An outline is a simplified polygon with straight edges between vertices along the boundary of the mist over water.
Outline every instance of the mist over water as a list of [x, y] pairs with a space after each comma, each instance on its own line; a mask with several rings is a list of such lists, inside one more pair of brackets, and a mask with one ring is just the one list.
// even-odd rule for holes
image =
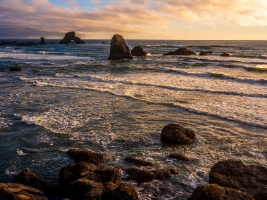
[[[210, 167], [220, 160], [233, 158], [240, 159], [246, 164], [253, 164], [267, 166], [266, 156], [267, 130], [267, 42], [259, 41], [138, 41], [131, 40], [126, 41], [130, 48], [140, 44], [149, 54], [145, 57], [136, 57], [132, 60], [108, 61], [109, 44], [102, 44], [102, 40], [93, 40], [84, 45], [62, 45], [54, 44], [30, 47], [0, 46], [0, 182], [10, 181], [21, 169], [30, 168], [33, 172], [50, 181], [57, 183], [60, 168], [74, 162], [65, 154], [68, 149], [74, 147], [83, 147], [104, 153], [107, 162], [106, 166], [118, 166], [123, 169], [133, 165], [122, 161], [127, 155], [146, 159], [157, 164], [152, 168], [176, 168], [181, 172], [170, 179], [137, 185], [143, 199], [155, 199], [157, 194], [160, 199], [186, 199], [196, 186], [207, 183]], [[197, 141], [189, 146], [173, 146], [165, 145], [160, 142], [160, 134], [163, 127], [170, 123], [178, 123], [197, 132]], [[212, 50], [214, 54], [207, 56], [165, 56], [161, 55], [180, 47], [187, 47], [197, 53], [203, 50]], [[183, 153], [193, 158], [190, 162], [178, 161], [165, 157], [174, 152]], [[23, 70], [18, 73], [9, 72], [9, 67], [17, 63]], [[223, 52], [230, 53], [231, 57], [220, 57]]]

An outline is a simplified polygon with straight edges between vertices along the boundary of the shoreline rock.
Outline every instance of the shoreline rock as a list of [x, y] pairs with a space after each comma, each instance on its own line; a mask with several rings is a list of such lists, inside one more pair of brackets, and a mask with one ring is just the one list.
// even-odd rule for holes
[[133, 57], [128, 46], [127, 45], [124, 39], [121, 35], [116, 34], [112, 37], [111, 41], [110, 52], [108, 59], [109, 60], [116, 60], [129, 59], [133, 59]]
[[85, 42], [78, 37], [75, 36], [75, 32], [73, 31], [69, 32], [67, 32], [64, 37], [59, 43], [60, 44], [73, 44], [71, 43], [78, 44], [85, 44]]
[[136, 46], [131, 50], [131, 54], [134, 56], [146, 56], [147, 52], [144, 51], [142, 47], [138, 46]]
[[190, 158], [183, 154], [179, 153], [172, 153], [167, 157], [173, 158], [179, 160], [186, 161], [190, 161]]
[[202, 51], [198, 54], [201, 56], [204, 56], [213, 54], [213, 52], [211, 51]]
[[143, 160], [134, 158], [132, 157], [126, 157], [124, 160], [127, 162], [135, 164], [141, 166], [153, 166], [153, 163], [148, 161]]

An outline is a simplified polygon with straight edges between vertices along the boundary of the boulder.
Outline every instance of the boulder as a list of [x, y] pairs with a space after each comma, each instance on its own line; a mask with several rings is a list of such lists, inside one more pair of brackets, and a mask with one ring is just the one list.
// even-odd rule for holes
[[169, 124], [163, 128], [161, 135], [161, 141], [168, 144], [183, 145], [187, 145], [191, 144], [195, 141], [196, 137], [196, 136], [195, 132], [189, 129], [183, 127], [177, 124]]
[[21, 71], [21, 68], [17, 66], [12, 66], [11, 68], [10, 66], [10, 71]]
[[151, 166], [154, 164], [151, 162], [147, 161], [139, 159], [138, 159], [131, 157], [126, 157], [124, 160], [127, 162], [135, 164], [141, 166]]
[[130, 184], [121, 184], [115, 191], [111, 199], [114, 200], [140, 200], [140, 199], [139, 195], [135, 186]]
[[60, 169], [59, 176], [60, 183], [61, 183], [64, 185], [68, 184], [71, 182], [81, 178], [85, 176], [90, 172], [94, 171], [99, 168], [97, 167], [93, 164], [84, 162], [78, 162], [80, 163], [70, 165], [62, 168]]
[[142, 47], [138, 46], [135, 47], [131, 50], [131, 54], [134, 56], [144, 56], [148, 53], [144, 51]]
[[221, 187], [215, 184], [207, 184], [209, 185], [200, 186], [195, 189], [193, 193], [187, 200], [255, 200], [252, 197], [238, 190], [233, 189], [225, 187]]
[[114, 60], [129, 59], [133, 59], [133, 57], [130, 51], [128, 46], [127, 46], [125, 41], [123, 37], [120, 35], [116, 34], [112, 37], [110, 49], [110, 53], [108, 59], [109, 60]]
[[204, 56], [209, 55], [214, 53], [211, 51], [202, 51], [198, 54], [201, 56]]
[[99, 167], [100, 166], [104, 164], [105, 162], [103, 155], [99, 153], [94, 152], [90, 150], [84, 149], [78, 149], [74, 148], [67, 151], [68, 156], [70, 156], [70, 157], [78, 162], [83, 161], [89, 163], [91, 163]]
[[130, 176], [125, 179], [129, 180], [133, 180], [139, 183], [149, 182], [155, 179], [165, 179], [171, 177], [173, 173], [174, 174], [179, 173], [175, 170], [171, 169], [172, 170], [166, 169], [160, 169], [148, 171], [149, 170], [143, 170], [136, 168], [129, 168], [124, 170]]
[[172, 153], [167, 157], [173, 158], [184, 161], [190, 161], [190, 158], [187, 156], [183, 154], [179, 153]]
[[18, 183], [26, 185], [31, 186], [44, 192], [47, 196], [51, 196], [55, 194], [56, 192], [56, 186], [51, 183], [50, 183], [44, 179], [43, 179], [39, 177], [28, 169], [24, 169], [11, 181], [14, 183]]
[[30, 186], [25, 185], [16, 183], [0, 183], [0, 199], [5, 200], [44, 200], [48, 200], [44, 193], [41, 191], [37, 189]]
[[68, 198], [79, 199], [83, 199], [100, 200], [102, 199], [103, 189], [103, 185], [100, 183], [84, 178], [80, 178], [82, 179], [79, 179], [70, 183], [67, 188], [66, 193], [67, 191], [67, 196]]
[[267, 168], [260, 166], [249, 165], [245, 165], [239, 160], [226, 160], [224, 161], [220, 161], [214, 165], [211, 169], [209, 176], [209, 183], [214, 184], [212, 183], [222, 186], [240, 190], [250, 195], [256, 199], [256, 200], [267, 199]]
[[221, 56], [224, 57], [229, 57], [231, 55], [227, 53], [222, 53]]
[[85, 44], [85, 42], [78, 37], [75, 36], [75, 32], [73, 31], [71, 32], [66, 33], [64, 38], [62, 38], [64, 39], [60, 41], [59, 44], [69, 44], [74, 42], [76, 44]]
[[195, 55], [195, 53], [189, 49], [185, 48], [180, 48], [175, 51], [174, 52], [170, 51], [169, 53], [165, 54], [162, 55]]

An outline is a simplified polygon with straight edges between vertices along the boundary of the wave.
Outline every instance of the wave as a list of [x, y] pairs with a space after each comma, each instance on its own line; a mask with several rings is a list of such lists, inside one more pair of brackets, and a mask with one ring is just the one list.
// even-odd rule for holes
[[[120, 89], [118, 90], [113, 87], [111, 83], [113, 82], [126, 84], [146, 86], [150, 86], [162, 88], [170, 90], [170, 89], [175, 90], [186, 91], [199, 92], [220, 94], [231, 95], [238, 95], [243, 98], [242, 102], [246, 100], [242, 97], [262, 97], [266, 98], [267, 95], [257, 94], [246, 94], [235, 92], [212, 91], [208, 90], [196, 89], [178, 88], [170, 86], [162, 86], [151, 84], [138, 83], [134, 83], [130, 81], [118, 81], [103, 79], [96, 77], [87, 77], [87, 80], [98, 81], [108, 82], [110, 84], [101, 85], [100, 87], [96, 86], [74, 84], [70, 81], [70, 77], [64, 78], [69, 81], [69, 84], [63, 83], [58, 83], [54, 82], [50, 83], [46, 81], [39, 79], [36, 85], [41, 86], [46, 86], [64, 88], [73, 89], [90, 90], [100, 92], [108, 93], [113, 95], [118, 96], [129, 98], [148, 103], [161, 105], [178, 107], [190, 112], [212, 116], [219, 118], [242, 123], [247, 124], [251, 126], [255, 126], [265, 128], [267, 129], [267, 127], [263, 119], [257, 118], [256, 122], [251, 122], [255, 118], [251, 117], [245, 117], [249, 112], [246, 114], [240, 113], [241, 116], [236, 116], [234, 112], [233, 114], [230, 107], [230, 111], [227, 107], [212, 107], [210, 110], [209, 107], [199, 107], [193, 103], [185, 100], [176, 100], [175, 102], [169, 101], [164, 101], [164, 98], [159, 100], [157, 98], [156, 101], [148, 95], [143, 96], [139, 94], [133, 93], [135, 91], [130, 91]], [[262, 100], [256, 100], [260, 102]], [[221, 103], [219, 101], [218, 105]], [[160, 89], [157, 91], [161, 91]]]

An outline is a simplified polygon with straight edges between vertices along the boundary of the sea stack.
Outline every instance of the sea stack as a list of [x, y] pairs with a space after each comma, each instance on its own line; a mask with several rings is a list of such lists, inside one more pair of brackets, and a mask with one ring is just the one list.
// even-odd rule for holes
[[64, 38], [62, 38], [64, 39], [60, 41], [59, 44], [68, 44], [72, 43], [79, 44], [85, 44], [85, 42], [78, 37], [75, 37], [75, 32], [73, 31], [71, 32], [66, 33]]
[[112, 37], [110, 49], [110, 53], [108, 59], [109, 60], [116, 60], [129, 59], [133, 59], [133, 57], [128, 46], [127, 46], [125, 41], [123, 37], [120, 35], [116, 34]]
[[45, 42], [45, 38], [43, 37], [41, 37], [41, 41], [40, 44], [47, 44]]
[[131, 51], [132, 55], [135, 56], [144, 56], [148, 53], [144, 51], [142, 47], [138, 46], [134, 47]]

